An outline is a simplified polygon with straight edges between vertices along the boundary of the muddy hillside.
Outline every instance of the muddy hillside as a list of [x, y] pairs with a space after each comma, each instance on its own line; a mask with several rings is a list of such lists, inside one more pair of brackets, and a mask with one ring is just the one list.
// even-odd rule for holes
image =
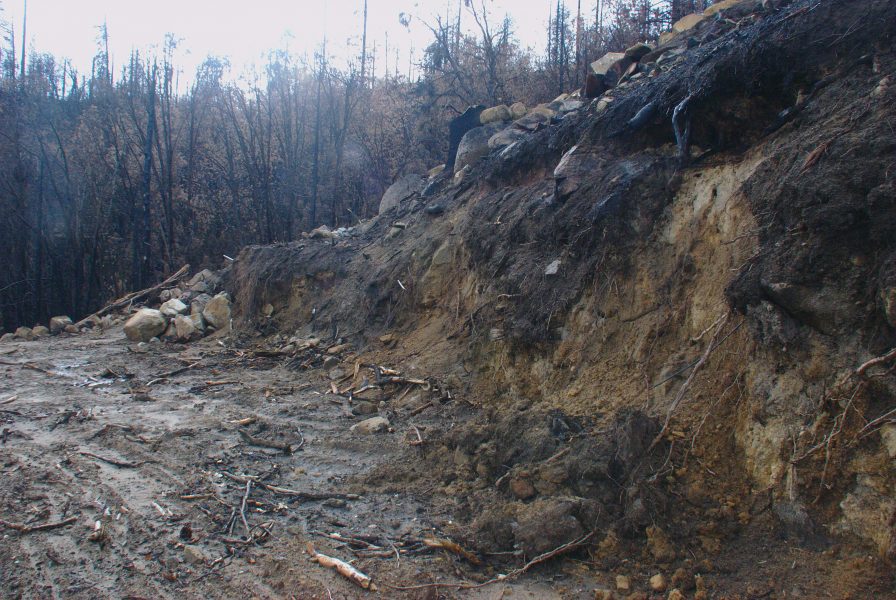
[[[320, 227], [296, 243], [246, 247], [224, 271], [194, 276], [204, 298], [199, 309], [167, 288], [139, 299], [164, 306], [140, 309], [121, 333], [115, 322], [48, 342], [10, 342], [2, 347], [11, 397], [3, 408], [5, 545], [0, 545], [5, 595], [12, 597], [207, 597], [590, 598], [896, 598], [896, 53], [896, 4], [891, 0], [728, 0], [680, 21], [660, 39], [595, 61], [584, 89], [537, 107], [474, 107], [455, 123], [448, 166], [401, 178], [385, 195], [379, 216], [336, 231]], [[142, 343], [134, 319], [147, 319], [154, 342]], [[351, 562], [338, 576], [328, 556]], [[24, 398], [43, 393], [40, 403], [23, 405]]]
[[[229, 284], [238, 302], [240, 328], [286, 342], [297, 333], [344, 339], [365, 363], [394, 365], [433, 382], [432, 390], [392, 403], [400, 429], [433, 418], [425, 437], [431, 450], [371, 475], [379, 486], [423, 488], [454, 506], [457, 538], [480, 551], [523, 551], [530, 556], [595, 530], [594, 559], [615, 562], [627, 557], [667, 562], [751, 556], [766, 538], [846, 558], [896, 559], [896, 433], [892, 347], [896, 346], [896, 150], [892, 40], [896, 7], [891, 1], [810, 1], [760, 7], [728, 17], [722, 10], [680, 37], [636, 76], [495, 151], [452, 177], [443, 176], [352, 231], [318, 233], [292, 246], [248, 247], [234, 264]], [[466, 407], [447, 424], [436, 415]]]

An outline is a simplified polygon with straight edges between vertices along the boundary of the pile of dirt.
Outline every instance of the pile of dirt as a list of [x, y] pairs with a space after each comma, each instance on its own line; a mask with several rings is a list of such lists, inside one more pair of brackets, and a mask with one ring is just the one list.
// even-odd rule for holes
[[[594, 532], [594, 558], [606, 568], [678, 573], [682, 589], [694, 588], [693, 572], [714, 573], [712, 588], [720, 592], [817, 596], [822, 591], [892, 590], [892, 571], [875, 562], [896, 559], [895, 419], [896, 238], [893, 27], [896, 5], [885, 0], [804, 0], [759, 12], [744, 25], [702, 41], [676, 59], [672, 68], [613, 89], [584, 109], [482, 160], [463, 179], [354, 228], [351, 235], [243, 250], [228, 277], [244, 333], [312, 336], [353, 342], [362, 363], [394, 366], [436, 382], [437, 395], [386, 396], [396, 429], [415, 426], [426, 443], [424, 452], [409, 448], [406, 460], [380, 466], [357, 481], [359, 486], [387, 491], [410, 485], [442, 500], [454, 516], [453, 535], [478, 552], [534, 556]], [[685, 143], [672, 121], [676, 111], [691, 133]], [[770, 557], [766, 566], [743, 561], [760, 553]], [[797, 551], [814, 557], [790, 569]]]

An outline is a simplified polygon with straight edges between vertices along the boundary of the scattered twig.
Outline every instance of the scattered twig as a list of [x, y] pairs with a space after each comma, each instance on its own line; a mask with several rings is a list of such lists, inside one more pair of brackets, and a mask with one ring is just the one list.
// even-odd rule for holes
[[143, 464], [143, 461], [137, 463], [105, 457], [86, 451], [79, 451], [79, 454], [94, 458], [121, 468], [136, 468]]
[[458, 544], [449, 540], [434, 538], [425, 538], [422, 543], [427, 547], [432, 548], [443, 549], [462, 557], [472, 564], [478, 566], [482, 564], [482, 562], [479, 558], [469, 551], [465, 549]]
[[383, 584], [390, 588], [397, 590], [409, 590], [433, 588], [478, 589], [492, 584], [509, 580], [527, 572], [530, 568], [583, 545], [596, 534], [595, 530], [578, 539], [567, 543], [534, 558], [521, 567], [506, 574], [502, 574], [484, 582], [476, 584], [462, 583], [433, 583], [410, 586], [398, 586]]
[[254, 477], [242, 476], [222, 471], [221, 474], [229, 479], [241, 483], [245, 483], [250, 480], [254, 483], [263, 488], [274, 493], [298, 498], [308, 500], [322, 500], [333, 499], [358, 500], [360, 496], [353, 494], [336, 493], [326, 492], [304, 492], [276, 486], [261, 482], [258, 477]]
[[334, 569], [341, 575], [362, 588], [372, 591], [376, 591], [377, 587], [372, 581], [370, 577], [344, 561], [325, 555], [316, 552], [312, 543], [308, 542], [306, 545], [306, 549], [312, 560], [325, 567]]
[[408, 443], [412, 446], [421, 446], [425, 444], [425, 442], [422, 437], [419, 428], [416, 426], [412, 425], [412, 429], [413, 429], [416, 435], [417, 439], [415, 440], [410, 440]]
[[5, 405], [10, 404], [18, 399], [18, 395], [14, 395], [0, 402], [0, 405]]
[[884, 355], [877, 357], [866, 362], [856, 369], [855, 373], [860, 376], [864, 375], [867, 370], [873, 366], [889, 361], [896, 358], [896, 347]]
[[160, 375], [148, 382], [146, 386], [150, 386], [163, 381], [187, 371], [196, 367], [201, 363], [201, 359], [197, 361], [186, 366]]
[[283, 442], [279, 442], [267, 440], [253, 436], [242, 430], [237, 430], [240, 435], [248, 444], [261, 447], [265, 447], [279, 450], [287, 454], [292, 454], [292, 447], [290, 444]]
[[54, 529], [66, 526], [76, 522], [77, 517], [73, 516], [58, 522], [54, 522], [37, 525], [28, 525], [10, 522], [4, 520], [0, 520], [0, 525], [16, 530], [23, 534]]
[[252, 488], [253, 482], [247, 479], [245, 493], [243, 497], [240, 509], [240, 513], [242, 521], [246, 530], [247, 534], [251, 534], [251, 530], [248, 524], [245, 513], [246, 509], [246, 505]]

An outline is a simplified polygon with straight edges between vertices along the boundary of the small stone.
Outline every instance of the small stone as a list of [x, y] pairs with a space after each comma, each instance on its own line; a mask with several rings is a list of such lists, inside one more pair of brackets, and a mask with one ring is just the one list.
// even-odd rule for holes
[[50, 335], [50, 331], [47, 327], [40, 325], [33, 327], [32, 332], [35, 337], [44, 337]]
[[515, 497], [521, 500], [525, 500], [533, 497], [536, 495], [536, 491], [533, 485], [528, 478], [522, 477], [513, 477], [510, 482], [510, 489]]
[[337, 381], [342, 379], [347, 375], [343, 369], [337, 367], [329, 371], [328, 376], [331, 381]]
[[182, 297], [183, 293], [183, 292], [179, 287], [175, 287], [170, 290], [172, 300], [173, 299], [178, 299]]
[[614, 600], [614, 595], [612, 591], [604, 589], [595, 590], [594, 600]]
[[678, 588], [671, 590], [666, 600], [686, 600], [685, 596]]
[[683, 568], [678, 568], [673, 574], [671, 580], [672, 585], [686, 591], [694, 589], [695, 585], [695, 581], [693, 573]]
[[189, 307], [178, 298], [174, 298], [167, 301], [160, 306], [159, 311], [165, 316], [169, 318], [173, 318], [179, 315], [185, 314], [189, 311]]
[[209, 284], [204, 281], [200, 281], [190, 286], [190, 291], [200, 294], [207, 293], [213, 291]]
[[162, 333], [161, 339], [166, 342], [172, 342], [177, 341], [178, 337], [176, 327], [173, 320], [168, 326], [163, 334]]
[[189, 545], [184, 545], [184, 559], [190, 564], [203, 564], [206, 562], [206, 558], [202, 550], [195, 546]]
[[268, 303], [262, 309], [262, 315], [266, 318], [271, 318], [274, 312], [274, 308], [272, 304]]
[[545, 276], [551, 276], [556, 275], [559, 271], [560, 266], [562, 262], [558, 259], [551, 262], [546, 268], [544, 272]]
[[0, 343], [5, 343], [13, 341], [15, 338], [15, 334], [11, 333], [6, 333], [1, 336], [0, 337]]
[[73, 325], [72, 319], [67, 316], [55, 316], [50, 319], [49, 326], [50, 331], [53, 335], [57, 335], [63, 331], [65, 331], [67, 326]]
[[624, 575], [617, 575], [615, 580], [616, 584], [616, 589], [622, 591], [628, 591], [631, 589], [631, 585], [630, 578]]
[[31, 328], [23, 326], [16, 329], [15, 334], [14, 333], [15, 338], [27, 341], [32, 341], [35, 337]]
[[667, 583], [665, 577], [661, 574], [656, 574], [650, 578], [649, 583], [650, 587], [652, 591], [660, 593], [664, 592], [667, 588]]
[[168, 288], [159, 293], [159, 302], [164, 303], [171, 299], [171, 292]]
[[438, 204], [433, 204], [428, 206], [424, 210], [424, 212], [429, 215], [436, 216], [443, 214], [445, 209], [442, 205]]
[[350, 431], [360, 434], [373, 434], [388, 431], [390, 424], [389, 420], [383, 417], [374, 417], [360, 422], [354, 425], [350, 429]]
[[369, 415], [377, 413], [378, 409], [376, 404], [372, 402], [361, 401], [356, 403], [352, 406], [351, 413], [357, 416]]
[[340, 364], [340, 359], [335, 356], [329, 355], [324, 358], [323, 364], [323, 368], [327, 370], [332, 369]]
[[649, 526], [646, 530], [648, 540], [647, 544], [650, 552], [656, 560], [662, 563], [666, 563], [674, 561], [676, 557], [676, 552], [668, 537], [660, 527], [656, 526]]

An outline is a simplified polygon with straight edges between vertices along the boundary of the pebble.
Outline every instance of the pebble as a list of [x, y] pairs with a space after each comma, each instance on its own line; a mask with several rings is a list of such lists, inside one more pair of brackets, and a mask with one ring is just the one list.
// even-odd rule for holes
[[616, 586], [617, 590], [626, 591], [631, 590], [631, 586], [630, 577], [623, 575], [616, 575]]
[[649, 579], [649, 584], [651, 588], [654, 592], [664, 592], [667, 588], [667, 583], [665, 577], [661, 574], [656, 574]]

